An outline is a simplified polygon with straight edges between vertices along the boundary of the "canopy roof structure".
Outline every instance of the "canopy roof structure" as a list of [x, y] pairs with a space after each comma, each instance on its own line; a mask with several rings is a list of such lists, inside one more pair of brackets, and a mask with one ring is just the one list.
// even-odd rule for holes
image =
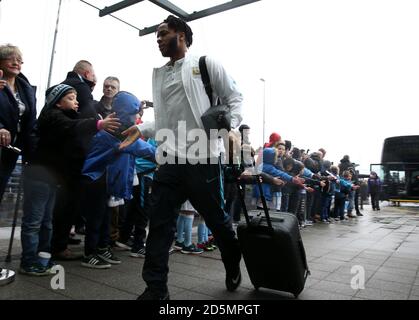
[[[233, 0], [225, 2], [225, 0], [220, 1], [214, 0], [210, 1], [211, 5], [217, 3], [216, 5], [202, 8], [202, 5], [208, 5], [209, 1], [195, 0], [190, 2], [194, 4], [185, 9], [186, 1], [150, 0], [148, 2], [156, 6], [162, 10], [166, 11], [188, 22], [216, 14], [242, 6], [250, 4], [262, 0]], [[139, 30], [139, 35], [142, 36], [153, 33], [157, 30], [158, 23], [141, 29], [125, 21], [128, 19], [115, 16], [114, 13], [121, 13], [130, 9], [140, 9], [141, 5], [146, 10], [146, 1], [142, 0], [125, 0], [112, 4], [104, 6], [103, 1], [88, 0], [90, 1], [79, 0], [82, 2], [94, 7], [99, 10], [99, 17], [111, 16]], [[136, 5], [144, 1], [144, 3], [139, 6]], [[136, 20], [139, 19], [137, 14]], [[183, 2], [183, 4], [179, 4], [179, 2]], [[183, 9], [179, 7], [183, 5]]]

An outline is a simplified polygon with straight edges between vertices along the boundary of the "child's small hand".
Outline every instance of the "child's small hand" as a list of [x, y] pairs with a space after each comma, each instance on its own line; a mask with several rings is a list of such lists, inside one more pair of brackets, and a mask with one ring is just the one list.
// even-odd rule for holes
[[316, 191], [314, 189], [310, 187], [306, 187], [305, 190], [310, 193], [312, 193]]
[[292, 179], [292, 183], [297, 185], [302, 186], [305, 181], [305, 179], [298, 177], [293, 177]]

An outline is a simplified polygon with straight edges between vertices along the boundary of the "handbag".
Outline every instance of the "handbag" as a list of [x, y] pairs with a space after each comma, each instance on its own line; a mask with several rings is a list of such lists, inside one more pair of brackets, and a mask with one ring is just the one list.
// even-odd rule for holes
[[206, 133], [210, 139], [210, 130], [215, 129], [219, 131], [224, 129], [231, 132], [231, 115], [229, 106], [225, 104], [220, 104], [218, 100], [216, 105], [213, 105], [213, 91], [211, 86], [210, 79], [206, 63], [206, 56], [201, 56], [199, 62], [199, 67], [203, 83], [207, 94], [210, 101], [210, 107], [201, 117], [202, 122]]

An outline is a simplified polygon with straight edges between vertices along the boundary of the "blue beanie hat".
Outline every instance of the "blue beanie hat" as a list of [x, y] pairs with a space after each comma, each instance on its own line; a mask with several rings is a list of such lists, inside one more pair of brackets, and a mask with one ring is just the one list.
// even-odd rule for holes
[[68, 85], [64, 84], [61, 84], [53, 86], [46, 91], [46, 104], [49, 106], [54, 106], [58, 103], [60, 99], [66, 95], [69, 91], [74, 90], [74, 91], [76, 90], [72, 87]]
[[128, 92], [120, 91], [114, 97], [112, 103], [112, 109], [116, 114], [116, 116], [120, 121], [123, 127], [129, 127], [135, 124], [135, 116], [141, 109], [141, 103], [139, 99], [134, 95]]

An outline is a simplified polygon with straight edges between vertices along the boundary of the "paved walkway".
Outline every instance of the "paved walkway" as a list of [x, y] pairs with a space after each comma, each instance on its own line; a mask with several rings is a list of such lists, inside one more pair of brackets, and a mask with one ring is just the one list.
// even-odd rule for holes
[[[303, 229], [302, 234], [312, 275], [307, 280], [305, 289], [298, 298], [302, 300], [349, 300], [372, 299], [385, 300], [390, 299], [419, 300], [419, 207], [410, 206], [394, 207], [385, 207], [378, 213], [371, 211], [369, 206], [365, 206], [363, 217], [329, 225], [319, 224]], [[79, 262], [65, 262], [65, 290], [51, 290], [51, 277], [34, 278], [17, 274], [16, 279], [13, 283], [0, 288], [0, 299], [39, 299], [43, 300], [62, 299], [98, 299], [133, 300], [145, 289], [145, 284], [139, 275], [144, 259], [130, 258], [127, 251], [117, 251], [118, 256], [122, 259], [123, 263], [108, 270], [92, 270], [81, 267]], [[176, 253], [170, 256], [169, 290], [173, 300], [250, 300], [294, 299], [292, 295], [286, 293], [262, 289], [256, 292], [250, 283], [244, 263], [242, 261], [243, 283], [235, 293], [227, 292], [224, 285], [224, 272], [218, 251], [197, 256], [193, 256]], [[351, 274], [351, 269], [355, 266], [361, 266], [365, 271], [365, 289], [352, 289], [351, 280], [355, 274]], [[0, 261], [4, 261], [7, 249], [10, 229], [0, 227]], [[18, 270], [20, 247], [19, 240], [15, 240], [12, 263], [2, 265], [14, 270]], [[80, 245], [73, 250], [83, 250]]]

